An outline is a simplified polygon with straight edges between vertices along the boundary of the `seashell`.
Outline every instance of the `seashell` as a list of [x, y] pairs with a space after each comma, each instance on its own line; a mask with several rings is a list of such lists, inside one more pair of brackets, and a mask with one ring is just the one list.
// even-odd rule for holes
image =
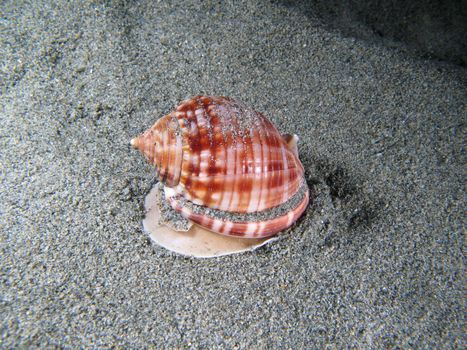
[[289, 227], [299, 218], [306, 208], [309, 200], [309, 192], [304, 179], [304, 169], [298, 157], [297, 146], [297, 136], [281, 135], [269, 120], [262, 114], [235, 100], [225, 97], [198, 96], [183, 102], [171, 113], [158, 120], [150, 129], [131, 141], [132, 146], [141, 151], [150, 163], [154, 164], [160, 181], [164, 184], [164, 195], [171, 207], [185, 218], [213, 232], [229, 236], [258, 239], [272, 236]]

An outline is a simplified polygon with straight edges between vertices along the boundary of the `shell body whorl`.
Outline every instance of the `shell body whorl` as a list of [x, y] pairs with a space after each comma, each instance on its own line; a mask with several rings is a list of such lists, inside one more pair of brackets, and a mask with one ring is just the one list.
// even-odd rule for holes
[[[271, 235], [290, 226], [304, 211], [308, 202], [308, 192], [303, 176], [303, 166], [294, 152], [270, 121], [263, 115], [240, 102], [224, 97], [197, 96], [181, 103], [173, 112], [157, 121], [153, 127], [137, 138], [132, 140], [132, 145], [140, 150], [157, 169], [160, 180], [167, 186], [166, 196], [173, 208], [189, 219], [209, 229], [222, 234], [255, 237]], [[238, 216], [234, 219], [210, 216], [209, 210], [227, 213], [245, 214], [267, 212], [290, 202], [294, 196], [298, 197], [288, 213], [265, 218], [241, 220]], [[207, 209], [201, 212], [197, 206]]]

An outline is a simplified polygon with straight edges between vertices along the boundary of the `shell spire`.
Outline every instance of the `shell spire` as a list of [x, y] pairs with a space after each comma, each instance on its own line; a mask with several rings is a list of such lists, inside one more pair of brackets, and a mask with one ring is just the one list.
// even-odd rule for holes
[[182, 157], [183, 153], [182, 144], [182, 138], [179, 125], [177, 119], [171, 115], [167, 115], [159, 120], [148, 130], [139, 136], [131, 140], [131, 145], [145, 155], [148, 161], [155, 166], [160, 179], [166, 186], [171, 187], [175, 186], [179, 183], [182, 163]]
[[132, 139], [131, 139], [130, 143], [132, 147], [140, 151], [146, 158], [149, 163], [156, 165], [154, 162], [154, 155], [155, 153], [154, 148], [153, 135], [152, 128], [146, 132]]

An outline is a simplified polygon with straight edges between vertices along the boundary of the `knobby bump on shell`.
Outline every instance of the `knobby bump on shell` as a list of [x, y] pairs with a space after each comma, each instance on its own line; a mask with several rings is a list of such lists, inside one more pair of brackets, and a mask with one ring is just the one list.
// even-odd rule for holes
[[240, 102], [226, 97], [197, 96], [181, 103], [174, 111], [158, 120], [149, 130], [131, 141], [132, 145], [143, 153], [149, 162], [155, 165], [160, 181], [165, 185], [165, 199], [170, 203], [171, 207], [187, 219], [211, 231], [229, 236], [248, 238], [260, 238], [272, 236], [292, 225], [305, 210], [309, 200], [309, 192], [305, 182], [303, 166], [299, 160], [296, 144], [297, 137], [288, 135], [282, 136], [265, 116]]

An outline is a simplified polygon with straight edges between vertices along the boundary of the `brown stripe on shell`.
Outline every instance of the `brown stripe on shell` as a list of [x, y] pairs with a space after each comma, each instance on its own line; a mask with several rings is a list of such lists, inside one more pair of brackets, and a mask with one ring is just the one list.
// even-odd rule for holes
[[238, 209], [235, 211], [244, 211], [244, 208], [240, 204], [241, 198], [244, 194], [241, 191], [241, 187], [243, 180], [244, 182], [244, 177], [242, 173], [242, 163], [243, 149], [243, 145], [240, 139], [234, 135], [236, 155], [235, 162], [235, 172], [236, 176], [234, 177], [233, 194], [230, 204], [229, 210], [233, 212], [233, 209]]
[[[242, 173], [248, 175], [253, 173], [250, 164], [252, 159], [254, 159], [253, 148], [252, 144], [252, 140], [249, 130], [245, 137], [242, 138], [243, 144], [243, 150], [242, 169]], [[245, 178], [242, 182], [240, 190], [243, 195], [240, 201], [240, 207], [245, 208], [249, 208], [250, 202], [258, 199], [253, 197], [254, 193], [253, 193], [257, 186], [254, 181], [255, 177], [251, 178], [245, 175]]]

